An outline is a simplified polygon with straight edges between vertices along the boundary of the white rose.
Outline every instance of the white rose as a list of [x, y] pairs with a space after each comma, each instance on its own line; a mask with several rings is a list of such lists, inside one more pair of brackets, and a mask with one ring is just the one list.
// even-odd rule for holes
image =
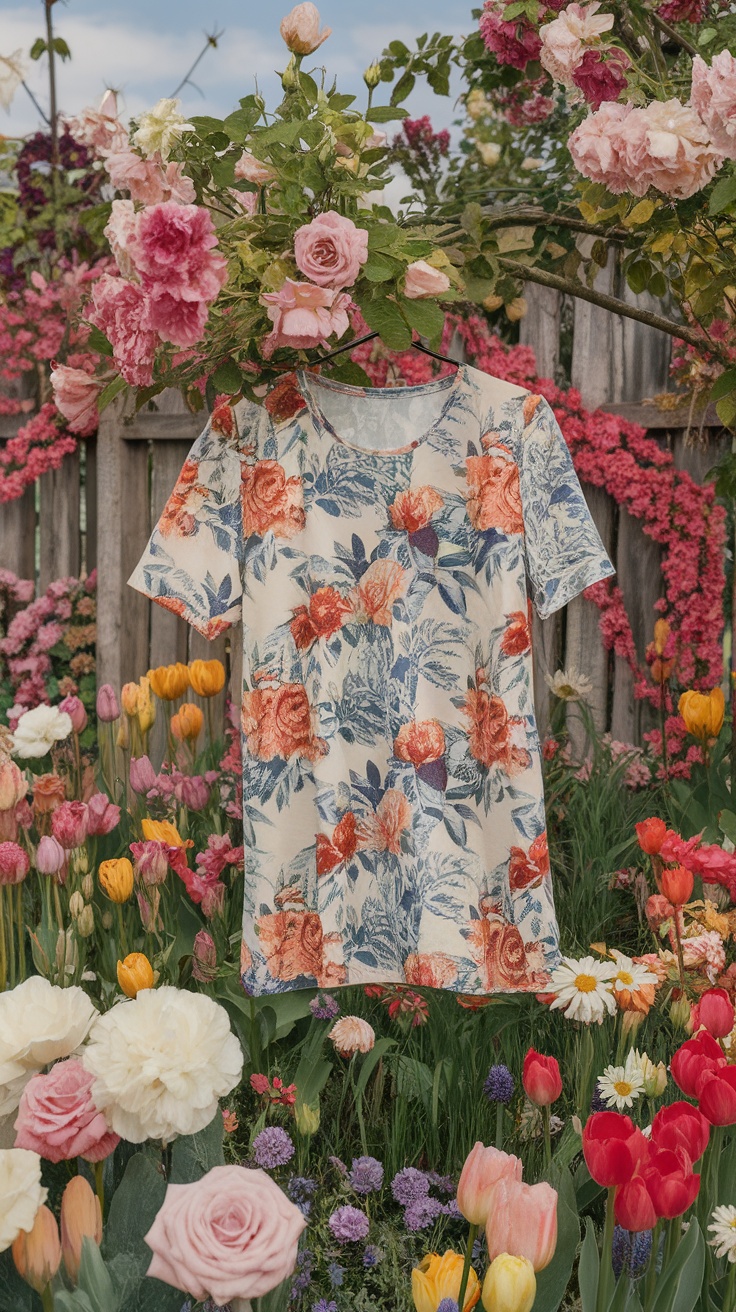
[[72, 730], [71, 716], [55, 707], [42, 704], [21, 715], [12, 736], [12, 753], [22, 758], [39, 758], [45, 755], [57, 741], [67, 738]]
[[217, 1112], [219, 1099], [232, 1091], [239, 1081], [244, 1060], [238, 1040], [232, 1033], [226, 1009], [207, 996], [167, 986], [141, 991], [134, 1000], [122, 1001], [96, 1020], [82, 1058], [85, 1068], [94, 1075], [93, 1099], [117, 1134], [134, 1144], [156, 1138], [168, 1143], [178, 1135], [192, 1135], [209, 1124]]
[[138, 120], [138, 126], [132, 138], [133, 144], [137, 146], [148, 159], [158, 151], [163, 161], [167, 160], [173, 143], [184, 128], [190, 126], [178, 111], [179, 99], [161, 98], [152, 110], [143, 113]]
[[479, 153], [484, 164], [489, 167], [493, 167], [498, 164], [501, 156], [501, 148], [498, 142], [476, 142], [476, 146]]
[[22, 49], [18, 49], [10, 56], [0, 56], [0, 104], [4, 109], [9, 109], [15, 94], [26, 74], [27, 68], [23, 55]]
[[32, 976], [12, 990], [0, 994], [0, 1072], [9, 1061], [19, 1068], [34, 1072], [55, 1060], [69, 1056], [84, 1040], [97, 1013], [94, 1005], [82, 989], [75, 986], [64, 988], [50, 984], [43, 976]]
[[47, 1191], [41, 1184], [41, 1157], [36, 1153], [28, 1150], [12, 1148], [0, 1151], [0, 1253], [9, 1248], [20, 1233], [31, 1231], [38, 1209], [47, 1199]]

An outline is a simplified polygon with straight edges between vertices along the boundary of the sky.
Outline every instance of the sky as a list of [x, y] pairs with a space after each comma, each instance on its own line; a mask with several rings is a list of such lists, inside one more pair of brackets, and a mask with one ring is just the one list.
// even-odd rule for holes
[[[122, 115], [135, 115], [174, 90], [203, 47], [207, 33], [223, 32], [217, 49], [209, 49], [192, 77], [196, 87], [186, 86], [180, 94], [184, 114], [205, 114], [222, 117], [236, 107], [239, 98], [253, 91], [255, 75], [269, 106], [275, 106], [280, 88], [274, 70], [285, 67], [284, 46], [278, 32], [280, 18], [290, 8], [287, 0], [174, 0], [58, 0], [52, 9], [56, 33], [67, 41], [73, 57], [58, 70], [58, 98], [61, 111], [71, 115], [88, 105], [98, 103], [107, 85], [121, 91]], [[364, 103], [363, 70], [392, 39], [401, 39], [413, 48], [416, 36], [426, 31], [461, 34], [473, 29], [470, 0], [374, 0], [321, 0], [318, 6], [323, 20], [334, 32], [314, 58], [336, 76], [340, 90], [358, 95], [358, 107]], [[0, 56], [29, 50], [34, 40], [45, 32], [43, 0], [0, 0]], [[40, 116], [25, 91], [20, 88], [8, 113], [0, 108], [0, 135], [23, 135], [38, 128]], [[430, 112], [436, 127], [449, 126], [455, 116], [452, 98], [440, 98], [420, 84], [406, 104], [413, 116]], [[32, 64], [27, 83], [44, 108], [49, 104], [45, 60]]]

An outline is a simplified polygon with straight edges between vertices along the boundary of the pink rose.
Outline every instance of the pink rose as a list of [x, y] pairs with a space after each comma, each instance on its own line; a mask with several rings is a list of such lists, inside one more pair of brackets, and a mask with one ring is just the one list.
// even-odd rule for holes
[[125, 380], [132, 386], [149, 386], [152, 380], [153, 362], [160, 338], [150, 325], [150, 300], [144, 290], [136, 284], [104, 273], [95, 285], [92, 296], [93, 309], [87, 313], [89, 321], [103, 332], [112, 345], [116, 364]]
[[330, 27], [319, 31], [320, 16], [316, 6], [308, 0], [298, 4], [281, 20], [280, 33], [288, 48], [295, 53], [305, 55], [312, 54], [331, 34]]
[[297, 267], [304, 276], [319, 285], [341, 289], [354, 283], [360, 272], [360, 266], [366, 262], [368, 254], [368, 234], [366, 230], [358, 227], [348, 218], [332, 211], [316, 216], [312, 222], [299, 228], [295, 234], [294, 249]]
[[587, 102], [597, 109], [605, 101], [616, 101], [627, 85], [626, 71], [630, 66], [631, 62], [625, 51], [614, 48], [607, 52], [607, 59], [600, 50], [587, 49], [572, 75], [574, 84], [582, 91]]
[[713, 57], [709, 68], [699, 54], [694, 57], [692, 68], [692, 81], [690, 102], [708, 129], [713, 146], [729, 159], [736, 159], [736, 58], [729, 50], [725, 49]]
[[33, 1151], [52, 1162], [70, 1160], [80, 1156], [91, 1162], [98, 1162], [110, 1155], [120, 1141], [119, 1136], [112, 1131], [92, 1100], [91, 1090], [94, 1079], [75, 1058], [71, 1058], [54, 1064], [48, 1073], [34, 1075], [26, 1085], [22, 1094], [15, 1126], [16, 1134], [15, 1147]]
[[450, 288], [450, 281], [447, 275], [441, 270], [435, 268], [424, 260], [418, 260], [408, 265], [404, 282], [404, 295], [410, 299], [419, 299], [429, 297], [440, 296]]
[[115, 91], [107, 90], [104, 94], [97, 110], [87, 106], [80, 115], [67, 120], [67, 127], [74, 140], [91, 148], [96, 153], [104, 157], [112, 151], [126, 149], [128, 141], [128, 132], [118, 117], [117, 99]]
[[287, 278], [278, 292], [264, 294], [261, 299], [268, 307], [268, 315], [274, 326], [262, 348], [267, 359], [280, 346], [302, 349], [328, 344], [326, 339], [333, 334], [340, 338], [349, 325], [347, 310], [351, 303], [348, 295], [338, 291], [292, 280]]
[[106, 162], [106, 167], [112, 183], [116, 190], [126, 190], [130, 192], [132, 200], [149, 206], [161, 203], [164, 198], [165, 190], [160, 166], [152, 159], [144, 159], [126, 147], [109, 155]]
[[209, 212], [197, 205], [182, 205], [169, 201], [149, 207], [139, 215], [137, 235], [129, 250], [145, 290], [156, 300], [163, 294], [194, 302], [214, 300], [226, 280], [226, 260], [213, 250], [217, 243], [217, 238]]
[[[568, 139], [567, 143], [575, 166], [582, 175], [596, 182], [602, 182], [611, 193], [619, 195], [633, 188], [627, 165], [624, 129], [630, 118], [641, 112], [633, 103], [604, 102], [597, 111], [588, 115], [578, 126]], [[644, 195], [649, 185], [645, 183], [643, 190], [633, 192], [638, 195]]]
[[650, 185], [668, 196], [686, 199], [707, 185], [723, 161], [710, 141], [708, 129], [693, 108], [682, 105], [678, 99], [673, 98], [665, 102], [652, 101], [645, 107], [628, 116], [622, 132], [625, 152], [625, 164], [629, 179], [629, 189], [636, 195], [644, 195]]
[[193, 346], [200, 340], [208, 315], [208, 306], [205, 300], [189, 300], [165, 292], [153, 296], [150, 303], [150, 325], [155, 328], [161, 339], [181, 347]]
[[70, 431], [87, 437], [95, 432], [99, 421], [99, 415], [97, 403], [102, 387], [99, 381], [82, 369], [71, 368], [52, 360], [50, 378], [56, 408], [66, 420]]
[[263, 186], [274, 178], [274, 169], [258, 159], [248, 150], [244, 150], [234, 167], [234, 176], [236, 180], [245, 180], [257, 185]]
[[147, 1274], [203, 1301], [209, 1297], [219, 1304], [261, 1296], [276, 1287], [295, 1270], [298, 1240], [307, 1223], [303, 1215], [265, 1172], [232, 1165], [213, 1167], [202, 1179], [188, 1184], [168, 1184], [163, 1204], [144, 1239], [153, 1254]]
[[613, 27], [615, 17], [610, 13], [597, 14], [602, 0], [593, 0], [583, 6], [577, 3], [569, 4], [558, 17], [540, 27], [539, 32], [542, 42], [540, 62], [554, 80], [568, 86], [572, 86], [572, 74], [583, 57], [586, 45], [597, 44], [602, 34]]

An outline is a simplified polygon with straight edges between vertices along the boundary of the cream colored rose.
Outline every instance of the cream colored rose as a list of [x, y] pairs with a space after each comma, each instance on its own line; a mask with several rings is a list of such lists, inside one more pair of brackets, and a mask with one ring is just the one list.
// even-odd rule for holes
[[70, 716], [56, 707], [42, 704], [23, 713], [20, 717], [12, 736], [12, 754], [22, 758], [39, 758], [45, 755], [56, 742], [68, 737], [72, 730], [72, 722]]
[[501, 156], [501, 148], [498, 142], [479, 142], [475, 143], [479, 154], [484, 164], [489, 167], [493, 167], [498, 164]]
[[203, 1129], [216, 1116], [219, 1099], [232, 1091], [239, 1081], [244, 1060], [238, 1040], [232, 1033], [226, 1010], [207, 996], [167, 986], [140, 992], [135, 999], [122, 1001], [97, 1019], [82, 1057], [83, 1066], [95, 1076], [92, 1098], [117, 1134], [131, 1142], [140, 1143], [149, 1138], [169, 1142], [180, 1135], [191, 1135]]
[[22, 1231], [30, 1231], [38, 1210], [47, 1198], [47, 1191], [41, 1184], [41, 1158], [37, 1153], [23, 1149], [0, 1150], [0, 1252], [6, 1251]]
[[32, 1073], [57, 1059], [69, 1056], [84, 1041], [97, 1014], [94, 1005], [82, 989], [75, 986], [63, 988], [51, 984], [42, 976], [32, 976], [15, 988], [0, 995], [0, 1070], [6, 1061]]
[[27, 72], [27, 62], [23, 56], [23, 49], [19, 49], [9, 56], [0, 56], [0, 104], [4, 109], [9, 109], [15, 94], [21, 84]]
[[133, 144], [137, 146], [148, 159], [158, 151], [163, 161], [167, 160], [172, 146], [184, 127], [189, 126], [184, 118], [178, 111], [179, 99], [161, 98], [152, 110], [143, 113], [138, 120], [138, 126], [132, 138]]

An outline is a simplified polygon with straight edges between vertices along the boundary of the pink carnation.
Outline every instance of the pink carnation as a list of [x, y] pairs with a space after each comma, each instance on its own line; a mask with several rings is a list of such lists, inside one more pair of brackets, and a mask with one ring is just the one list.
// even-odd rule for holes
[[627, 54], [622, 50], [616, 48], [606, 51], [606, 58], [600, 50], [587, 49], [572, 75], [573, 82], [583, 93], [587, 102], [597, 109], [605, 101], [616, 101], [627, 85], [625, 70], [629, 68], [631, 62]]
[[27, 852], [14, 841], [0, 842], [0, 887], [5, 885], [11, 886], [20, 884], [27, 876], [30, 866], [29, 858]]
[[502, 17], [503, 10], [507, 7], [506, 0], [486, 0], [479, 24], [480, 34], [489, 52], [494, 54], [499, 64], [506, 64], [523, 71], [529, 62], [538, 58], [541, 47], [541, 41], [537, 30], [525, 21], [504, 21]]
[[95, 432], [99, 421], [99, 413], [97, 403], [102, 387], [101, 383], [93, 376], [81, 369], [71, 368], [52, 360], [50, 379], [56, 407], [67, 421], [69, 430], [82, 436], [88, 436]]
[[132, 386], [149, 386], [152, 380], [154, 358], [159, 339], [150, 324], [150, 304], [148, 296], [141, 287], [124, 279], [105, 274], [96, 284], [93, 293], [93, 307], [88, 315], [89, 321], [103, 332], [112, 345], [116, 364], [125, 380]]
[[348, 218], [332, 211], [319, 215], [310, 223], [299, 228], [295, 234], [294, 249], [297, 267], [303, 275], [317, 285], [341, 289], [355, 282], [368, 255], [368, 234], [366, 230], [358, 227]]
[[176, 295], [165, 292], [151, 297], [149, 322], [161, 339], [181, 347], [193, 346], [200, 340], [208, 317], [208, 307], [206, 301], [183, 299]]
[[110, 1129], [104, 1117], [94, 1104], [91, 1092], [94, 1077], [86, 1071], [80, 1062], [72, 1058], [55, 1063], [47, 1074], [35, 1074], [26, 1085], [22, 1094], [15, 1126], [16, 1134], [15, 1147], [30, 1150], [55, 1163], [80, 1157], [92, 1162], [101, 1161], [112, 1153], [120, 1141], [120, 1137]]
[[264, 342], [263, 352], [267, 359], [279, 347], [302, 349], [328, 344], [327, 339], [334, 334], [339, 338], [345, 333], [349, 324], [347, 311], [351, 303], [348, 295], [333, 289], [319, 287], [287, 278], [278, 292], [264, 294], [261, 299], [268, 308], [268, 315], [275, 326]]
[[166, 294], [188, 301], [213, 301], [226, 280], [226, 260], [213, 250], [217, 241], [211, 217], [204, 208], [193, 205], [181, 205], [171, 201], [155, 205], [140, 214], [136, 237], [129, 249], [145, 289], [154, 299]]
[[736, 160], [736, 58], [729, 50], [725, 49], [713, 57], [711, 67], [707, 66], [699, 54], [694, 57], [692, 68], [692, 82], [690, 102], [708, 129], [713, 146], [727, 158]]

